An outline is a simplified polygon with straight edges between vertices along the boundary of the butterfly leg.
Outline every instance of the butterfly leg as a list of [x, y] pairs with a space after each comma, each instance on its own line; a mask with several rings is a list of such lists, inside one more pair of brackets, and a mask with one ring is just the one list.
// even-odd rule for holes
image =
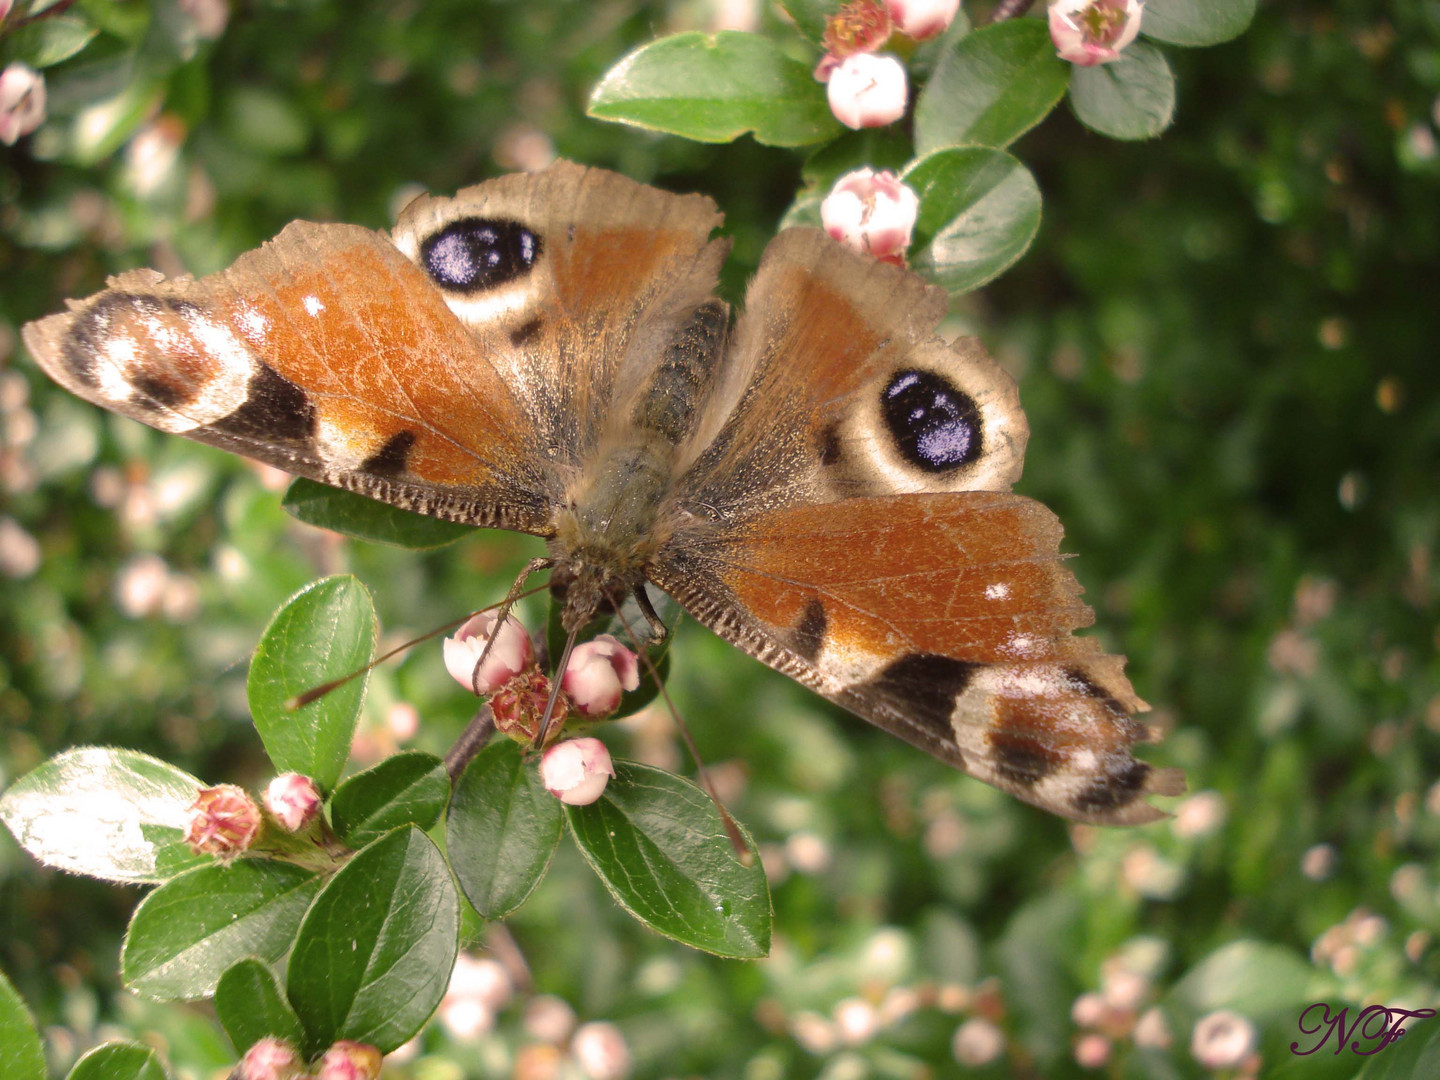
[[655, 610], [643, 583], [636, 587], [633, 594], [640, 610], [650, 627], [650, 633], [645, 645], [652, 647], [658, 645], [666, 639], [671, 632], [671, 628], [666, 625]]

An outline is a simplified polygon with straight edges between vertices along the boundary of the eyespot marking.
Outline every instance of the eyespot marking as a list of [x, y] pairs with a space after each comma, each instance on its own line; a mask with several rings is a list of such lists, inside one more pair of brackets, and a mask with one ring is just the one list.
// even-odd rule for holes
[[838, 424], [831, 424], [821, 433], [820, 458], [821, 465], [828, 467], [839, 463], [842, 457], [842, 449], [840, 441]]
[[424, 241], [420, 248], [420, 263], [429, 276], [444, 289], [463, 294], [472, 294], [491, 289], [530, 273], [542, 250], [540, 237], [516, 221], [468, 217], [453, 221]]
[[929, 473], [943, 473], [952, 471], [977, 460], [982, 452], [981, 416], [974, 399], [935, 371], [906, 369], [896, 373], [880, 395], [882, 416], [902, 456], [912, 466]]

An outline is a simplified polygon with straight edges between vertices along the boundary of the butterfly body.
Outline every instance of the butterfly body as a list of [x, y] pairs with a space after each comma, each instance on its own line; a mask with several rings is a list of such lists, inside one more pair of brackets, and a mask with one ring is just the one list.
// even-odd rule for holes
[[500, 177], [446, 199], [425, 197], [408, 206], [392, 233], [298, 222], [227, 270], [197, 281], [134, 271], [111, 280], [110, 288], [24, 330], [27, 346], [53, 378], [85, 398], [161, 429], [211, 443], [422, 514], [545, 537], [567, 629], [652, 584], [736, 646], [933, 755], [1028, 801], [1077, 820], [1126, 825], [1161, 817], [1146, 797], [1182, 790], [1181, 776], [1133, 758], [1130, 747], [1151, 738], [1120, 659], [1072, 633], [1094, 619], [1059, 556], [1060, 525], [1044, 506], [1014, 494], [1028, 432], [1014, 383], [972, 338], [946, 343], [933, 335], [947, 298], [914, 275], [844, 249], [816, 230], [787, 230], [769, 245], [738, 319], [712, 293], [728, 244], [710, 236], [721, 221], [712, 203], [561, 162], [539, 174]]

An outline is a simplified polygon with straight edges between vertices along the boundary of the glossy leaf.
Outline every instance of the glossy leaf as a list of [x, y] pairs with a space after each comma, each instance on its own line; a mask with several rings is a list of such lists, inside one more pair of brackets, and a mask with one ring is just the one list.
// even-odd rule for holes
[[46, 1067], [43, 1048], [32, 1018], [23, 1000], [8, 979], [0, 972], [0, 1076], [10, 1080], [46, 1080]]
[[842, 5], [841, 0], [780, 0], [780, 5], [791, 18], [801, 33], [813, 43], [818, 45], [822, 39], [828, 17], [838, 11]]
[[476, 532], [473, 527], [416, 514], [354, 493], [301, 478], [291, 484], [282, 501], [285, 510], [300, 521], [361, 540], [415, 550], [435, 549], [457, 541]]
[[66, 13], [24, 23], [7, 33], [6, 42], [8, 58], [25, 62], [38, 70], [60, 63], [81, 51], [97, 34], [98, 30], [84, 19]]
[[583, 855], [617, 901], [636, 918], [658, 932], [697, 949], [732, 958], [754, 958], [768, 955], [772, 912], [768, 886], [752, 842], [746, 838], [754, 859], [750, 866], [742, 865], [730, 844], [713, 802], [699, 787], [675, 775], [633, 762], [615, 761], [616, 774], [597, 803], [586, 806], [566, 806], [567, 819]]
[[1002, 273], [1027, 250], [1038, 230], [1041, 216], [1041, 195], [1033, 176], [1019, 161], [1004, 151], [976, 147], [937, 151], [917, 161], [902, 178], [921, 196], [912, 263], [916, 270], [954, 295], [974, 289]]
[[563, 828], [561, 803], [540, 784], [535, 761], [525, 761], [521, 746], [509, 739], [498, 739], [480, 752], [462, 774], [452, 798], [446, 826], [446, 847], [454, 873], [471, 905], [488, 920], [501, 918], [518, 908], [543, 878], [558, 845]]
[[302, 922], [288, 965], [287, 992], [315, 1052], [342, 1038], [373, 1044], [387, 1054], [412, 1037], [429, 1018], [443, 997], [458, 950], [459, 897], [447, 866], [436, 846], [419, 830], [409, 827], [394, 831], [357, 854], [321, 891]]
[[1256, 0], [1146, 0], [1142, 23], [1142, 33], [1149, 38], [1180, 46], [1207, 46], [1230, 40], [1239, 35], [1248, 27], [1254, 16], [1257, 4]]
[[0, 799], [0, 817], [26, 851], [47, 866], [116, 882], [141, 883], [164, 881], [188, 869], [210, 863], [210, 857], [193, 854], [182, 840], [190, 808], [203, 782], [164, 762], [136, 751], [82, 746], [62, 753], [18, 780]]
[[1069, 65], [1058, 58], [1043, 20], [1016, 19], [980, 28], [959, 39], [941, 58], [917, 102], [915, 117], [916, 151], [922, 155], [941, 148], [970, 144], [1003, 147], [1040, 122], [1063, 96], [1070, 76]]
[[110, 1042], [102, 1045], [86, 1053], [68, 1074], [67, 1080], [168, 1080], [168, 1074], [161, 1063], [158, 1053], [151, 1047], [135, 1042]]
[[1241, 940], [1217, 949], [1189, 971], [1171, 990], [1171, 998], [1198, 1016], [1219, 1009], [1230, 1009], [1259, 1021], [1269, 1017], [1292, 1019], [1304, 1005], [1320, 998], [1315, 995], [1324, 988], [1316, 985], [1314, 972], [1307, 961], [1286, 947], [1258, 941]]
[[293, 596], [272, 620], [255, 652], [246, 687], [255, 724], [277, 772], [298, 772], [313, 778], [322, 789], [333, 787], [347, 759], [367, 681], [366, 674], [353, 679], [317, 700], [291, 712], [285, 707], [293, 696], [365, 667], [375, 652], [376, 624], [369, 591], [354, 577], [337, 576], [312, 583]]
[[1087, 127], [1115, 138], [1130, 140], [1154, 137], [1171, 124], [1175, 105], [1175, 79], [1161, 50], [1142, 42], [1135, 42], [1113, 62], [1075, 70], [1072, 77], [1070, 96], [1075, 114]]
[[672, 35], [639, 47], [613, 67], [594, 91], [587, 110], [591, 116], [678, 135], [704, 142], [729, 142], [750, 131], [760, 143], [776, 146], [802, 146], [822, 141], [841, 130], [830, 111], [823, 86], [814, 80], [810, 67], [785, 55], [769, 40], [756, 34], [724, 31], [711, 35], [695, 32]]
[[802, 177], [806, 185], [824, 196], [842, 175], [862, 167], [899, 172], [914, 156], [911, 142], [907, 134], [894, 124], [886, 127], [849, 131], [811, 153], [802, 169]]
[[359, 849], [394, 829], [411, 823], [426, 831], [439, 820], [450, 794], [450, 782], [442, 761], [433, 755], [418, 751], [409, 751], [393, 755], [375, 766], [348, 779], [336, 789], [330, 804], [331, 822], [336, 833], [352, 848]]
[[300, 1023], [284, 994], [273, 970], [269, 965], [255, 958], [246, 958], [236, 963], [223, 974], [215, 988], [214, 1003], [217, 1015], [237, 1052], [242, 1054], [257, 1041], [268, 1036], [284, 1039], [297, 1048], [304, 1043], [304, 1035]]
[[257, 859], [242, 859], [229, 866], [204, 866], [172, 880], [149, 894], [134, 911], [122, 951], [121, 974], [131, 990], [159, 1000], [191, 999], [210, 996], [223, 973], [239, 959], [254, 955], [273, 962], [280, 959], [288, 950], [303, 915], [322, 882], [314, 873], [288, 863]]

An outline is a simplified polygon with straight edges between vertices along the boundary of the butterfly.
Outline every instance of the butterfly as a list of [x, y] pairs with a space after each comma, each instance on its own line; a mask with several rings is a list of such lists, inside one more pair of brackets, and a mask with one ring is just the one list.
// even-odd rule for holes
[[1133, 745], [1154, 740], [1119, 658], [1071, 632], [1094, 621], [1059, 553], [1062, 526], [1045, 506], [1013, 493], [1029, 431], [1014, 382], [972, 337], [947, 343], [934, 335], [948, 299], [913, 273], [845, 248], [817, 229], [786, 229], [768, 245], [738, 318], [713, 294], [729, 242], [713, 236], [722, 218], [708, 197], [672, 194], [605, 171], [561, 161], [538, 173], [501, 176], [445, 198], [422, 196], [405, 208], [392, 232], [298, 221], [227, 269], [195, 281], [138, 269], [110, 279], [108, 288], [24, 329], [25, 344], [50, 376], [80, 397], [148, 424], [427, 516], [545, 537], [565, 628], [573, 630], [628, 597], [650, 610], [648, 587], [666, 591], [694, 618], [747, 653], [918, 748], [1028, 802], [1080, 822], [1136, 825], [1164, 816], [1147, 797], [1182, 792], [1183, 775], [1133, 757]]

